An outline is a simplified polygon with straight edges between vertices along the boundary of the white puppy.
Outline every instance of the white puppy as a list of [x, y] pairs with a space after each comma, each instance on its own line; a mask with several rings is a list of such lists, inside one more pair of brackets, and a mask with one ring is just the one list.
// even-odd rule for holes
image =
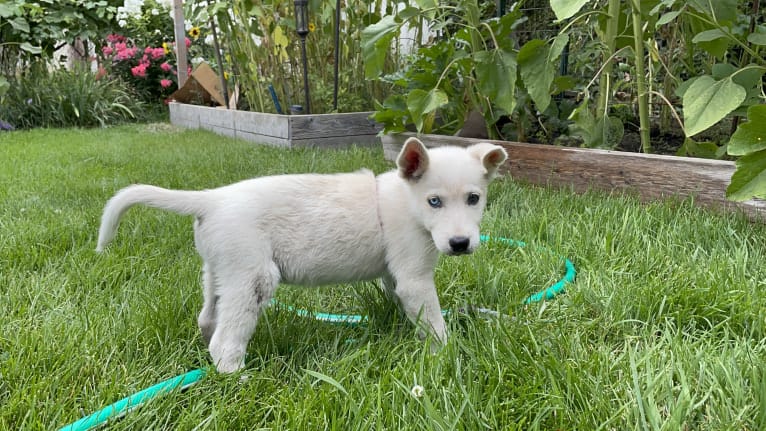
[[487, 185], [508, 156], [502, 147], [482, 142], [467, 148], [443, 147], [429, 150], [417, 139], [409, 138], [397, 158], [397, 169], [377, 176], [367, 170], [350, 173], [324, 175], [310, 174], [261, 177], [210, 190], [196, 191], [175, 191], [148, 185], [132, 185], [118, 192], [105, 206], [100, 229], [97, 250], [102, 251], [114, 237], [121, 216], [131, 205], [140, 204], [195, 216], [195, 244], [203, 260], [204, 305], [197, 321], [219, 372], [233, 372], [243, 368], [247, 345], [255, 329], [260, 311], [271, 299], [279, 282], [314, 286], [382, 278], [387, 291], [398, 300], [409, 319], [422, 324], [442, 343], [446, 341], [446, 330], [433, 278], [439, 252], [451, 255], [471, 253], [480, 242], [479, 225], [486, 202]]

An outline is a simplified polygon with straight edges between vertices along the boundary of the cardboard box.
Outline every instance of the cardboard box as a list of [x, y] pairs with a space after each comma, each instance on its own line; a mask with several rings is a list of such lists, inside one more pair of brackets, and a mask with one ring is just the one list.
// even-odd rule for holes
[[226, 105], [222, 92], [221, 85], [221, 79], [208, 64], [203, 62], [198, 65], [184, 85], [172, 94], [171, 98], [181, 103], [205, 105], [210, 105], [214, 102], [222, 107]]

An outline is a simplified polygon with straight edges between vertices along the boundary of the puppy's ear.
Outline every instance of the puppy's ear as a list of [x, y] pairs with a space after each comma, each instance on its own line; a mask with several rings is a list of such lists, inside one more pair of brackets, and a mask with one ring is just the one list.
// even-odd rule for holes
[[428, 167], [429, 163], [428, 150], [421, 141], [413, 137], [407, 140], [404, 144], [396, 162], [399, 174], [403, 178], [409, 180], [418, 180], [424, 174]]
[[487, 178], [491, 179], [496, 175], [498, 168], [508, 159], [507, 152], [501, 146], [485, 143], [479, 143], [468, 148], [469, 153], [480, 160], [486, 171], [485, 173]]

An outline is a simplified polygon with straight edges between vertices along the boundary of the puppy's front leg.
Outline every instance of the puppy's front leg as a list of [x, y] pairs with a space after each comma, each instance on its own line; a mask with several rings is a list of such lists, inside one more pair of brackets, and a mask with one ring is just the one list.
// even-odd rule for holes
[[447, 334], [445, 322], [442, 313], [433, 278], [425, 278], [397, 277], [396, 287], [393, 289], [393, 293], [398, 299], [408, 318], [417, 325], [422, 325], [435, 336], [442, 345], [447, 342]]

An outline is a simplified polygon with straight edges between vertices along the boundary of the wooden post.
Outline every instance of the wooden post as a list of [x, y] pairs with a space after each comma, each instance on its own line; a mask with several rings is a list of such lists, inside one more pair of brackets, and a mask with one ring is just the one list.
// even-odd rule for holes
[[185, 83], [188, 78], [188, 73], [187, 69], [188, 65], [187, 56], [187, 50], [185, 42], [185, 31], [184, 22], [185, 22], [183, 6], [183, 0], [173, 0], [173, 6], [174, 28], [177, 62], [177, 67], [178, 87], [181, 88]]

